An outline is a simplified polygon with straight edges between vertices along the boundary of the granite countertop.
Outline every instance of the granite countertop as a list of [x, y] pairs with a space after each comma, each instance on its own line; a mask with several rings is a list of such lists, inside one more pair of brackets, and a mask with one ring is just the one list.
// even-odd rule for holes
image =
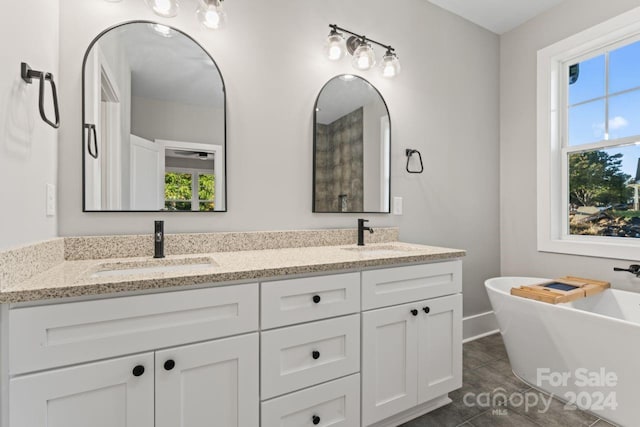
[[[4, 284], [0, 289], [0, 303], [15, 303], [60, 298], [107, 294], [205, 284], [225, 284], [230, 282], [278, 278], [288, 275], [337, 272], [346, 270], [435, 261], [465, 256], [465, 251], [461, 250], [396, 242], [370, 243], [361, 250], [355, 245], [303, 247], [217, 252], [181, 255], [171, 255], [161, 261], [154, 260], [150, 257], [135, 257], [80, 260], [62, 260], [24, 280]], [[144, 269], [134, 274], [112, 271], [138, 267]], [[180, 266], [174, 271], [160, 271], [167, 265]], [[184, 264], [197, 264], [189, 268]]]

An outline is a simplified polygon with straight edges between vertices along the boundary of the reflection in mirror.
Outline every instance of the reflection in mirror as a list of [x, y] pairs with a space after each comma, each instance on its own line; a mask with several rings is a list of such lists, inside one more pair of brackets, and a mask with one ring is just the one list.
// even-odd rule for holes
[[375, 87], [362, 78], [351, 75], [341, 75], [332, 79], [322, 89], [315, 105], [313, 212], [390, 213], [390, 151], [391, 137], [389, 113], [385, 101]]
[[121, 25], [104, 32], [94, 41], [87, 51], [83, 70], [84, 188], [84, 211], [226, 211], [226, 172], [225, 91], [222, 77], [214, 61], [202, 47], [182, 32], [163, 25], [146, 22], [135, 22]]

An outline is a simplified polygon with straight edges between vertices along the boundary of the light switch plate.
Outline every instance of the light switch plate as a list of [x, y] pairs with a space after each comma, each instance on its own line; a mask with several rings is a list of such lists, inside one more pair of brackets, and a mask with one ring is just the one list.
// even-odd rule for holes
[[393, 214], [396, 215], [402, 215], [403, 213], [403, 198], [401, 197], [394, 197], [393, 200]]
[[51, 184], [46, 184], [46, 215], [50, 217], [55, 216], [56, 212], [56, 189], [55, 185]]

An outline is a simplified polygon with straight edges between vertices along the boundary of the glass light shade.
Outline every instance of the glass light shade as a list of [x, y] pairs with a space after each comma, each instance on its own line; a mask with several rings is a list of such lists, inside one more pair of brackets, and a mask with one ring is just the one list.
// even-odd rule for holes
[[352, 64], [356, 69], [363, 70], [368, 70], [372, 68], [375, 64], [375, 53], [370, 44], [366, 43], [362, 43], [353, 53]]
[[399, 74], [401, 69], [399, 60], [395, 53], [387, 52], [382, 59], [381, 63], [382, 73], [383, 77], [389, 78], [393, 78]]
[[324, 50], [326, 55], [329, 60], [335, 61], [339, 60], [343, 58], [346, 52], [346, 43], [344, 38], [341, 33], [333, 32], [328, 36], [325, 46]]
[[177, 15], [179, 7], [178, 0], [145, 0], [148, 6], [158, 15], [164, 17], [173, 17]]
[[196, 14], [197, 17], [200, 22], [205, 28], [215, 30], [224, 28], [226, 24], [226, 13], [223, 8], [220, 0], [202, 0], [199, 4]]

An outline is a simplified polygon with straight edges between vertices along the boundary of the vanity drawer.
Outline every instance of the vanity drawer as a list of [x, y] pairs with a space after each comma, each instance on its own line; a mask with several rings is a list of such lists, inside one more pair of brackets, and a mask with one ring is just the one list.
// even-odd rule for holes
[[362, 273], [362, 309], [365, 310], [394, 305], [457, 293], [462, 291], [462, 264], [461, 260], [451, 261], [366, 271]]
[[254, 331], [258, 329], [258, 284], [241, 285], [97, 300], [12, 309], [9, 313], [10, 371], [13, 375], [27, 372], [150, 350]]
[[263, 400], [359, 371], [360, 361], [360, 314], [269, 331], [262, 333], [261, 358], [261, 396]]
[[360, 273], [355, 273], [342, 274], [267, 282], [262, 284], [261, 301], [262, 317], [262, 329], [265, 329], [349, 314], [360, 311]]
[[269, 427], [275, 426], [284, 427], [312, 427], [316, 426], [347, 427], [360, 427], [360, 375], [357, 374], [284, 396], [262, 403], [262, 426]]

